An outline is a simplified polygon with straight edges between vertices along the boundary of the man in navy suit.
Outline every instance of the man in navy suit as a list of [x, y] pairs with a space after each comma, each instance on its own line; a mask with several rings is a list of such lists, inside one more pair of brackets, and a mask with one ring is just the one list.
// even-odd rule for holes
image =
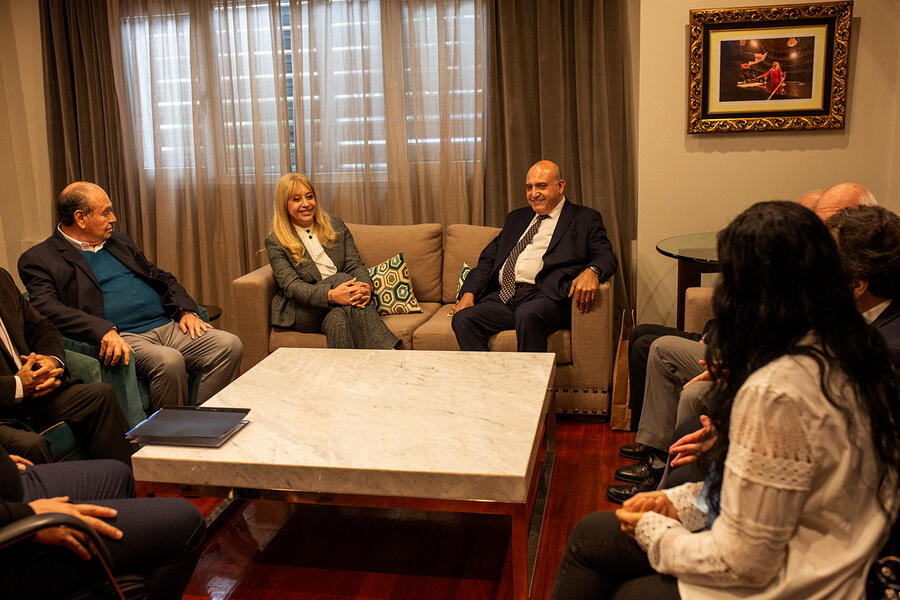
[[461, 298], [454, 308], [452, 326], [461, 349], [465, 351], [487, 351], [489, 337], [500, 331], [514, 329], [517, 335], [517, 350], [527, 352], [546, 352], [548, 335], [570, 325], [571, 298], [574, 297], [578, 310], [583, 313], [591, 310], [598, 285], [613, 275], [617, 268], [617, 260], [607, 236], [600, 213], [590, 208], [570, 203], [564, 196], [565, 183], [556, 164], [543, 160], [532, 165], [526, 176], [526, 197], [530, 206], [515, 210], [508, 215], [502, 230], [481, 253], [477, 266], [469, 273], [461, 290]]
[[900, 368], [900, 216], [883, 207], [875, 206], [862, 206], [855, 208], [846, 208], [830, 217], [826, 222], [840, 249], [843, 263], [850, 277], [857, 307], [867, 321], [877, 328], [884, 338], [895, 364]]
[[93, 458], [113, 458], [130, 465], [131, 447], [124, 437], [127, 426], [112, 389], [104, 384], [83, 384], [70, 380], [65, 370], [63, 341], [57, 329], [28, 303], [6, 270], [0, 267], [0, 444], [10, 452], [36, 463], [51, 462], [50, 443], [36, 432], [62, 421], [67, 422], [89, 456]]
[[213, 328], [196, 314], [197, 305], [173, 275], [159, 268], [144, 256], [127, 236], [112, 229], [116, 220], [109, 197], [100, 187], [88, 182], [74, 182], [61, 192], [57, 202], [58, 227], [48, 239], [25, 252], [19, 259], [19, 274], [30, 294], [31, 303], [65, 335], [99, 343], [101, 359], [106, 365], [128, 364], [133, 349], [137, 373], [148, 378], [153, 408], [186, 404], [188, 393], [186, 368], [202, 371], [197, 400], [201, 403], [212, 396], [236, 377], [244, 348], [236, 336]]

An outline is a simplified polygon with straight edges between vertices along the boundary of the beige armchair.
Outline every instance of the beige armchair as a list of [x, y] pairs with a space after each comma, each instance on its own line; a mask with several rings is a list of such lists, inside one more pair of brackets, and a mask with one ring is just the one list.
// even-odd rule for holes
[[712, 296], [715, 288], [711, 287], [692, 287], [685, 290], [685, 321], [684, 323], [685, 331], [701, 333], [706, 323], [713, 318]]

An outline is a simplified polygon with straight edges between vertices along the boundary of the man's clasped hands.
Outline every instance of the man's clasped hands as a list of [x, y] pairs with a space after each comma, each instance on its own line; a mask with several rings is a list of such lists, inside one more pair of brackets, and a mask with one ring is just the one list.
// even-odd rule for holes
[[60, 379], [64, 370], [57, 359], [51, 356], [31, 353], [27, 355], [20, 355], [20, 359], [23, 363], [21, 369], [15, 374], [21, 382], [24, 397], [40, 397], [52, 391], [62, 383]]

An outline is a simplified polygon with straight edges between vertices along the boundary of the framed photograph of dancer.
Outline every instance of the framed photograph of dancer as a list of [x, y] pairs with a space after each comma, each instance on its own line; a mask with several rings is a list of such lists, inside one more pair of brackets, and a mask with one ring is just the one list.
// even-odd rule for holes
[[688, 133], [741, 132], [777, 130], [836, 129], [844, 127], [846, 107], [852, 0], [834, 2], [720, 9], [690, 11]]

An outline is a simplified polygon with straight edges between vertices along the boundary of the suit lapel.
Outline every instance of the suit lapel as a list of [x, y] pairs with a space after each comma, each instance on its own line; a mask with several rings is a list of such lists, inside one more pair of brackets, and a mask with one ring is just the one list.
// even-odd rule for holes
[[572, 204], [566, 199], [559, 216], [559, 220], [557, 224], [545, 254], [549, 254], [565, 235], [573, 221], [575, 210]]
[[58, 229], [54, 233], [53, 238], [53, 242], [63, 258], [65, 260], [84, 272], [97, 288], [99, 290], [100, 286], [86, 260], [78, 250], [62, 236]]
[[900, 315], [900, 301], [896, 300], [892, 300], [888, 307], [871, 323], [874, 327], [879, 328], [883, 327], [895, 319]]
[[[303, 279], [317, 282], [322, 280], [321, 274], [311, 257], [305, 245], [296, 230], [294, 230], [294, 234], [305, 250], [302, 262], [298, 265], [295, 266], [298, 273]], [[328, 249], [325, 248], [326, 254], [328, 254]]]
[[[23, 344], [24, 340], [17, 335], [20, 331], [24, 332], [24, 324], [21, 316], [16, 309], [19, 305], [19, 299], [12, 295], [19, 295], [19, 291], [14, 285], [9, 289], [10, 286], [0, 282], [3, 288], [3, 294], [5, 298], [0, 306], [0, 317], [11, 341], [16, 351], [28, 354], [28, 346]], [[4, 343], [0, 342], [0, 349], [2, 349], [3, 356], [11, 373], [15, 373], [17, 369], [15, 361]]]
[[522, 216], [519, 220], [511, 229], [511, 235], [501, 239], [504, 243], [497, 253], [497, 257], [501, 259], [495, 266], [495, 271], [499, 272], [500, 269], [519, 239], [525, 231], [534, 216], [533, 210], [526, 211], [521, 211]]
[[138, 263], [134, 255], [125, 244], [121, 242], [114, 237], [110, 237], [104, 245], [104, 248], [114, 257], [130, 270], [144, 277], [150, 278], [150, 274], [147, 267]]

